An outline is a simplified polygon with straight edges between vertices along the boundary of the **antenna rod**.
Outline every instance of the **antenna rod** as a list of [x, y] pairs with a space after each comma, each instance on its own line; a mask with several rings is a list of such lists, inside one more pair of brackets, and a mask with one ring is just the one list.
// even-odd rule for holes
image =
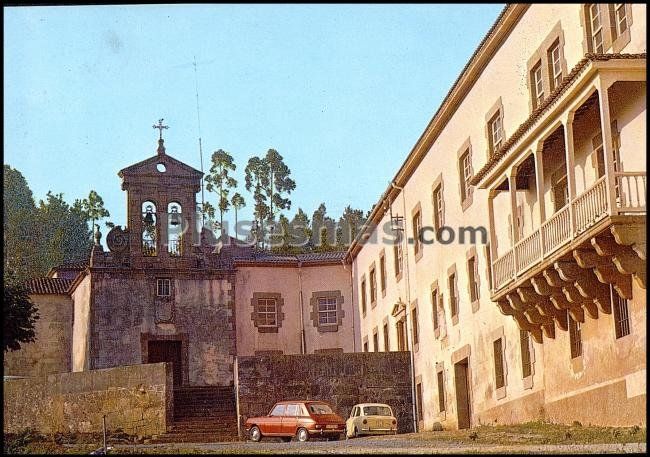
[[[195, 75], [196, 95], [197, 116], [198, 122], [199, 144], [200, 158], [201, 172], [204, 173], [203, 164], [202, 146], [201, 133], [201, 129], [200, 116], [199, 105], [198, 82], [196, 58], [194, 55], [194, 59], [193, 63]], [[201, 202], [202, 228], [205, 223], [205, 217], [204, 184], [204, 177], [202, 174], [201, 183]]]

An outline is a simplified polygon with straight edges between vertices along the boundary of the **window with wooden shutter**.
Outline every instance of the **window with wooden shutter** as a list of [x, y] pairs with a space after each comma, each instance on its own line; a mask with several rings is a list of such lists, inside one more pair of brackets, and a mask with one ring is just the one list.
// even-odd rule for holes
[[503, 356], [503, 339], [499, 338], [493, 342], [494, 361], [495, 373], [495, 381], [497, 389], [504, 387], [505, 385], [504, 363]]

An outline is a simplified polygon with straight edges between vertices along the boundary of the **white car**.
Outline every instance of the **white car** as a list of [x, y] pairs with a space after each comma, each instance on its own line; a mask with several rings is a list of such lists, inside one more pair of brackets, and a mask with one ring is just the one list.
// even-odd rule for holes
[[362, 403], [354, 406], [351, 411], [350, 416], [346, 421], [346, 438], [357, 437], [363, 435], [386, 434], [397, 434], [397, 420], [392, 411], [391, 407], [386, 404], [376, 403]]

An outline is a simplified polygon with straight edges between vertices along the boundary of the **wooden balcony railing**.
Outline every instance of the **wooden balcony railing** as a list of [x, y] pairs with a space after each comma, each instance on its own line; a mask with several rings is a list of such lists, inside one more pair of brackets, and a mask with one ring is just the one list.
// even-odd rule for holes
[[615, 193], [616, 206], [610, 209], [606, 175], [601, 177], [590, 187], [557, 212], [530, 235], [520, 241], [511, 249], [492, 263], [493, 281], [494, 291], [497, 291], [554, 252], [591, 227], [608, 214], [646, 213], [646, 172], [616, 172], [615, 177], [615, 188], [610, 192]]

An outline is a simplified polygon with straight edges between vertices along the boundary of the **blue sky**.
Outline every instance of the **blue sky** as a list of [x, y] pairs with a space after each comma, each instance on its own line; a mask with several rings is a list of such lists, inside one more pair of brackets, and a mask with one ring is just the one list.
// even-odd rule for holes
[[[298, 186], [291, 196], [290, 219], [299, 206], [311, 215], [321, 201], [326, 203], [329, 215], [338, 218], [346, 204], [366, 211], [376, 202], [430, 120], [467, 61], [502, 9], [504, 4], [320, 5], [187, 5], [67, 6], [4, 8], [4, 162], [23, 172], [38, 202], [50, 190], [63, 193], [67, 202], [85, 197], [92, 188], [102, 196], [115, 224], [126, 225], [126, 200], [117, 171], [156, 153], [158, 131], [151, 127], [161, 117], [171, 127], [163, 133], [168, 154], [200, 170], [194, 67], [191, 63], [196, 55], [204, 165], [208, 171], [211, 152], [221, 148], [232, 154], [238, 167], [235, 174], [247, 204], [239, 218], [250, 217], [253, 197], [244, 188], [244, 169], [248, 158], [274, 148], [284, 157]], [[216, 205], [216, 195], [206, 192], [206, 200]]]

